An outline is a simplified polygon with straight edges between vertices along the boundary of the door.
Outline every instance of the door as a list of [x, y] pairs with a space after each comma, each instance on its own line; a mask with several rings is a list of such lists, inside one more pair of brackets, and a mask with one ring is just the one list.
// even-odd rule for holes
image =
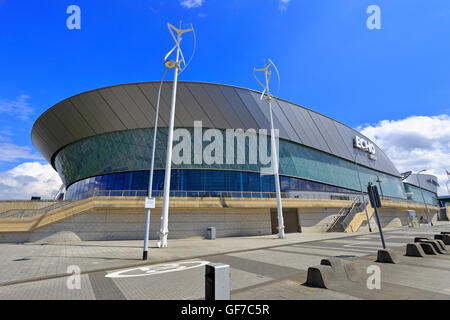
[[[285, 233], [296, 233], [300, 232], [299, 221], [297, 211], [297, 209], [285, 209], [287, 208], [283, 209], [283, 214], [285, 229]], [[272, 234], [277, 234], [278, 232], [277, 225], [278, 227], [278, 215], [276, 207], [275, 209], [271, 209], [271, 218]]]

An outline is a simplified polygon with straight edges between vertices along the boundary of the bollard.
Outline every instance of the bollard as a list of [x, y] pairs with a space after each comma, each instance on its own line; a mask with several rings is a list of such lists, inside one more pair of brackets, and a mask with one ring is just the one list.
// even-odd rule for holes
[[219, 263], [212, 263], [205, 266], [205, 300], [230, 300], [230, 266], [225, 264]]

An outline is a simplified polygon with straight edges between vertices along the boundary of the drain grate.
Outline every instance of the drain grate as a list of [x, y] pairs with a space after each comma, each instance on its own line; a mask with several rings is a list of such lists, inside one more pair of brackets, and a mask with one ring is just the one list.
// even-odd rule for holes
[[351, 255], [340, 255], [335, 257], [339, 258], [357, 258], [357, 256]]

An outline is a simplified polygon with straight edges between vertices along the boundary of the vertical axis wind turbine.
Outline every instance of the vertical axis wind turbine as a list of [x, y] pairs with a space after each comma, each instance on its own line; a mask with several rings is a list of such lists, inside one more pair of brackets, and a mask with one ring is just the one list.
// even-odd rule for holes
[[[168, 28], [175, 42], [175, 46], [171, 49], [164, 59], [166, 68], [174, 69], [174, 76], [172, 94], [168, 137], [166, 157], [163, 204], [161, 220], [160, 239], [157, 245], [161, 248], [167, 247], [168, 227], [168, 215], [170, 191], [171, 170], [172, 158], [173, 136], [175, 113], [177, 86], [178, 76], [187, 68], [195, 53], [196, 42], [195, 33], [193, 26], [189, 29], [181, 30], [181, 21], [179, 29], [168, 23]], [[194, 51], [188, 63], [186, 64], [181, 48], [180, 44], [182, 40], [182, 35], [189, 32], [193, 32], [194, 38]], [[176, 61], [168, 60], [169, 56], [176, 50]], [[181, 64], [183, 64], [183, 68], [181, 68]]]
[[[274, 168], [275, 176], [275, 182], [277, 201], [278, 225], [277, 229], [279, 230], [278, 235], [279, 240], [285, 238], [284, 228], [285, 230], [284, 223], [281, 196], [279, 176], [278, 161], [278, 156], [277, 152], [275, 131], [274, 127], [272, 111], [272, 103], [273, 97], [270, 91], [269, 86], [272, 71], [268, 71], [272, 65], [276, 72], [278, 80], [278, 87], [277, 91], [279, 91], [280, 85], [280, 78], [278, 70], [275, 64], [269, 59], [269, 63], [265, 68], [259, 69], [254, 68], [253, 73], [254, 76], [257, 81], [264, 89], [260, 99], [261, 101], [264, 99], [268, 102], [269, 106], [270, 119], [271, 127], [271, 148]], [[265, 76], [265, 85], [260, 81], [256, 75], [256, 72], [264, 72]]]

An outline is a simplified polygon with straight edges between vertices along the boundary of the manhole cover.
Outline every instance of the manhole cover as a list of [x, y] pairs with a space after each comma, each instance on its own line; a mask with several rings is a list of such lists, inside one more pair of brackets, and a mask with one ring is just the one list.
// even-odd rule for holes
[[28, 258], [23, 258], [19, 259], [13, 260], [14, 262], [27, 261], [31, 259]]

